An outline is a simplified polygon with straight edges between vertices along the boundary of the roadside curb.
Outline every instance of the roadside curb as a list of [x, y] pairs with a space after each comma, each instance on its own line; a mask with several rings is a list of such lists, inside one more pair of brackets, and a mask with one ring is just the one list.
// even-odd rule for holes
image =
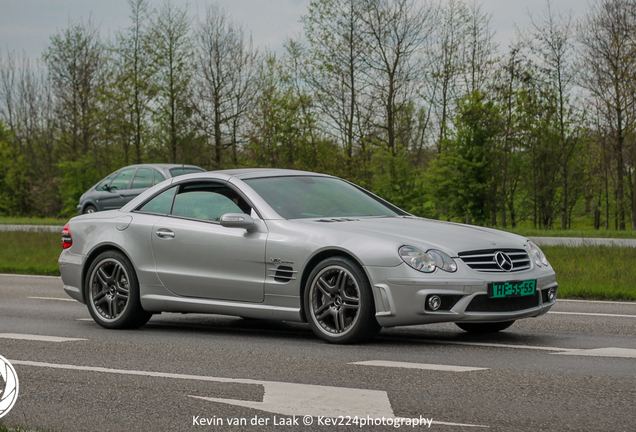
[[41, 232], [57, 232], [61, 233], [63, 226], [39, 225], [0, 225], [0, 231], [18, 231]]

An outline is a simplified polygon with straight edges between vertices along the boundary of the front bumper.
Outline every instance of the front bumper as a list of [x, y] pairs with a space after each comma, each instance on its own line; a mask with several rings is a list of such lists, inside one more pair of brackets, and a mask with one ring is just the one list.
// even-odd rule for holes
[[[547, 295], [549, 289], [558, 287], [554, 271], [550, 268], [532, 268], [526, 271], [511, 273], [481, 273], [460, 265], [457, 272], [449, 273], [438, 270], [431, 275], [418, 272], [405, 265], [394, 267], [365, 267], [371, 279], [376, 307], [376, 319], [381, 326], [386, 327], [446, 322], [499, 322], [539, 316], [548, 312], [555, 303], [556, 297], [550, 301]], [[537, 279], [536, 295], [504, 299], [488, 299], [487, 294], [488, 282]], [[429, 295], [438, 295], [444, 299], [442, 308], [433, 312], [425, 306]]]

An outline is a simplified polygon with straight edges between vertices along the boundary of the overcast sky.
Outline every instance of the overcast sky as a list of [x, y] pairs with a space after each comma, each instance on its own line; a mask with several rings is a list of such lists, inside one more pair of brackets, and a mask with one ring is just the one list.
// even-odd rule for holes
[[[126, 0], [0, 0], [0, 51], [3, 57], [7, 51], [24, 52], [30, 59], [39, 58], [49, 41], [50, 36], [67, 26], [70, 21], [86, 20], [91, 16], [101, 31], [102, 36], [112, 35], [115, 30], [129, 26], [129, 7]], [[218, 0], [217, 3], [224, 7], [232, 18], [243, 23], [246, 29], [252, 33], [255, 45], [267, 47], [282, 54], [282, 44], [286, 37], [294, 37], [302, 32], [301, 16], [305, 14], [310, 0]], [[546, 0], [482, 0], [483, 10], [493, 14], [493, 29], [496, 33], [495, 41], [500, 44], [501, 51], [506, 51], [508, 44], [515, 36], [515, 24], [522, 28], [528, 24], [528, 11], [536, 15], [545, 8]], [[588, 0], [552, 0], [553, 9], [560, 11], [572, 11], [575, 16], [581, 16], [588, 7]], [[188, 4], [190, 15], [194, 18], [205, 10], [205, 5], [214, 0], [173, 0], [178, 4]], [[163, 0], [149, 0], [153, 6], [159, 6]]]

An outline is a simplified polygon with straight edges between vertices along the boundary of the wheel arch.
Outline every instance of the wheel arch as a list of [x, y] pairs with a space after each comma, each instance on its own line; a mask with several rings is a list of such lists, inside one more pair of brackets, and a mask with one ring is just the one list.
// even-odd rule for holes
[[86, 258], [82, 267], [81, 284], [81, 294], [85, 304], [87, 300], [85, 294], [85, 284], [88, 271], [94, 261], [101, 253], [109, 251], [116, 251], [122, 253], [130, 262], [133, 266], [133, 269], [136, 273], [133, 262], [130, 257], [123, 249], [118, 246], [114, 244], [106, 243], [108, 244], [102, 244], [96, 247], [90, 251]]
[[302, 322], [307, 322], [306, 312], [304, 305], [304, 297], [307, 283], [309, 276], [316, 265], [322, 261], [329, 258], [338, 257], [348, 258], [359, 266], [370, 285], [371, 285], [371, 280], [360, 260], [347, 251], [339, 249], [326, 249], [318, 252], [310, 258], [304, 268], [300, 282], [300, 311]]
[[93, 202], [89, 200], [88, 200], [82, 205], [81, 209], [81, 213], [79, 214], [84, 214], [84, 212], [86, 209], [86, 207], [91, 206], [95, 208], [97, 212], [99, 210], [96, 204]]

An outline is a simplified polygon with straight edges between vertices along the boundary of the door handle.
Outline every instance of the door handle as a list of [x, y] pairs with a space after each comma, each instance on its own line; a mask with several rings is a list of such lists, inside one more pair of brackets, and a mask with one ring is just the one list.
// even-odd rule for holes
[[175, 237], [175, 233], [169, 230], [165, 229], [161, 229], [156, 232], [156, 235], [161, 238], [173, 238]]

